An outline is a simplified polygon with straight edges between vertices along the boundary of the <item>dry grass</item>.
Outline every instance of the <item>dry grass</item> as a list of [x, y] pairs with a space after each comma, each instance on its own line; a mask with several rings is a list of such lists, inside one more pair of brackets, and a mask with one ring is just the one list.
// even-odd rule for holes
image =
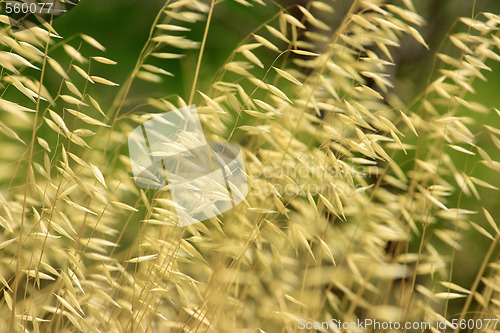
[[[388, 67], [394, 65], [392, 52], [408, 35], [427, 48], [418, 30], [425, 23], [408, 0], [397, 6], [378, 0], [355, 0], [336, 30], [319, 19], [333, 10], [335, 3], [317, 0], [284, 8], [270, 0], [268, 6], [276, 7], [276, 15], [242, 41], [205, 92], [197, 91], [205, 46], [215, 10], [224, 2], [168, 0], [159, 13], [130, 78], [116, 89], [117, 96], [110, 110], [104, 110], [88, 91], [90, 85], [117, 86], [93, 69], [95, 65], [120, 66], [106, 56], [105, 47], [89, 36], [60, 36], [48, 25], [12, 34], [5, 16], [1, 17], [0, 44], [1, 84], [0, 109], [1, 148], [0, 241], [0, 332], [298, 332], [298, 318], [310, 321], [371, 319], [399, 321], [423, 321], [500, 318], [500, 263], [498, 255], [499, 228], [480, 194], [497, 195], [498, 177], [480, 178], [476, 169], [488, 168], [499, 173], [500, 163], [492, 158], [500, 147], [500, 128], [477, 120], [500, 111], [469, 99], [476, 78], [483, 79], [489, 63], [500, 60], [499, 16], [485, 12], [456, 22], [467, 31], [450, 34], [447, 42], [454, 50], [437, 56], [427, 88], [410, 104], [396, 96]], [[168, 190], [141, 190], [133, 182], [126, 144], [128, 133], [151, 114], [123, 112], [136, 79], [155, 83], [169, 78], [169, 64], [190, 49], [200, 49], [189, 95], [147, 100], [157, 113], [196, 103], [209, 140], [237, 142], [244, 151], [250, 191], [246, 201], [222, 216], [179, 229]], [[471, 284], [459, 286], [450, 272], [471, 230], [477, 230], [490, 245]], [[205, 26], [205, 33], [196, 42], [181, 36], [193, 25]], [[58, 88], [50, 90], [44, 84], [50, 78], [59, 82]], [[239, 0], [239, 4], [260, 6], [262, 1]], [[150, 59], [164, 59], [162, 68], [151, 65]], [[462, 208], [464, 199], [473, 204], [474, 210]], [[459, 303], [460, 313], [449, 311]]]

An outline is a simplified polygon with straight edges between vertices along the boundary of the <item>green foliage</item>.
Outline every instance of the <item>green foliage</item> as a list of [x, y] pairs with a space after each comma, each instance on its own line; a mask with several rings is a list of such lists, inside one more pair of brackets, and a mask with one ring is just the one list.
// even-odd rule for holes
[[[382, 321], [424, 321], [498, 318], [500, 303], [498, 247], [499, 235], [497, 202], [500, 138], [500, 111], [485, 101], [474, 100], [478, 77], [482, 81], [500, 59], [500, 16], [486, 12], [457, 20], [436, 58], [423, 92], [413, 94], [398, 88], [392, 70], [401, 43], [413, 38], [422, 49], [429, 47], [419, 31], [426, 23], [408, 0], [396, 5], [380, 0], [355, 0], [338, 23], [334, 24], [336, 4], [326, 0], [307, 1], [287, 6], [268, 0], [203, 1], [167, 0], [160, 9], [133, 67], [110, 60], [105, 45], [85, 34], [62, 36], [49, 24], [13, 34], [6, 16], [0, 16], [0, 133], [0, 332], [61, 332], [296, 332], [299, 320], [312, 321], [375, 319]], [[137, 187], [132, 178], [127, 143], [128, 133], [155, 114], [164, 112], [195, 103], [209, 141], [232, 141], [242, 146], [250, 190], [245, 202], [215, 218], [180, 229], [168, 190], [144, 190]], [[232, 51], [212, 79], [203, 62], [218, 41], [211, 33], [223, 30], [223, 19], [217, 12], [241, 11], [247, 6], [263, 9], [257, 26]], [[474, 246], [467, 238], [476, 237], [485, 245], [474, 258], [473, 273], [463, 284], [456, 279], [460, 257]], [[127, 79], [116, 83], [106, 74], [129, 68]], [[116, 96], [111, 103], [105, 96]]]

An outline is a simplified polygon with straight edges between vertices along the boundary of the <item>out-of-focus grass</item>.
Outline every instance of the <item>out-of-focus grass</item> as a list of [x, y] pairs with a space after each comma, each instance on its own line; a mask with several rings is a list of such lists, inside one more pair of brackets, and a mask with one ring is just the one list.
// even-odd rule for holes
[[[112, 67], [106, 66], [106, 77], [116, 82], [123, 83], [134, 66], [143, 45], [147, 38], [154, 17], [164, 1], [159, 0], [143, 1], [125, 0], [87, 0], [81, 2], [78, 7], [55, 22], [55, 28], [66, 36], [83, 33], [93, 36], [107, 46], [106, 56], [118, 62], [119, 66]], [[248, 9], [230, 1], [221, 5], [211, 25], [203, 60], [204, 65], [200, 73], [199, 82], [208, 84], [242, 37], [246, 36], [269, 16], [272, 10], [261, 6]], [[394, 51], [403, 59], [395, 73], [398, 82], [395, 86], [401, 95], [411, 99], [426, 85], [426, 77], [432, 69], [433, 54], [418, 46], [417, 42], [408, 37], [402, 43], [408, 46]], [[414, 3], [424, 16], [430, 15], [434, 18], [424, 29], [423, 33], [428, 40], [432, 51], [437, 50], [454, 18], [459, 15], [469, 15], [474, 3], [467, 0], [450, 0], [437, 3], [433, 1], [421, 1]], [[131, 96], [156, 97], [175, 94], [186, 95], [191, 87], [186, 84], [192, 80], [193, 69], [196, 65], [197, 51], [192, 51], [193, 55], [171, 63], [167, 69], [176, 76], [164, 81], [160, 88], [151, 92], [148, 82], [135, 81]], [[474, 278], [474, 273], [480, 264], [475, 258], [486, 250], [488, 244], [481, 241], [483, 236], [472, 229], [462, 246], [467, 250], [457, 255], [455, 270], [457, 281], [466, 285]], [[491, 105], [500, 105], [500, 95], [497, 88], [500, 84], [500, 76], [494, 74], [500, 72], [500, 64], [490, 61], [493, 72], [487, 76], [488, 82], [477, 81], [477, 93], [469, 98]], [[479, 187], [479, 192], [485, 204], [496, 219], [500, 220], [500, 209], [496, 207], [500, 193]], [[489, 179], [495, 176], [493, 171], [481, 165], [472, 165], [463, 154], [456, 153], [457, 165], [464, 165], [469, 170], [474, 167], [476, 175]], [[100, 95], [105, 107], [112, 103], [116, 90], [105, 87], [90, 87], [90, 93]], [[500, 3], [493, 1], [483, 1], [475, 6], [475, 11], [500, 9]], [[499, 118], [491, 112], [482, 122], [498, 127]], [[464, 208], [479, 211], [480, 207], [470, 206], [466, 196], [462, 196], [460, 206]], [[196, 29], [187, 34], [200, 37], [203, 33], [203, 25], [195, 25]], [[479, 139], [479, 145], [492, 144], [485, 135]], [[459, 193], [454, 193], [451, 202], [458, 202]], [[407, 77], [420, 77], [420, 80], [407, 81]], [[500, 159], [498, 150], [496, 155], [492, 155], [493, 159]], [[344, 6], [339, 3], [339, 12], [344, 11]], [[470, 113], [478, 120], [481, 115]], [[133, 109], [135, 105], [129, 105], [127, 109]], [[131, 238], [135, 230], [130, 230]]]
[[[123, 85], [134, 66], [141, 49], [148, 36], [150, 27], [156, 13], [164, 1], [112, 1], [86, 0], [67, 15], [56, 21], [55, 28], [66, 37], [80, 33], [84, 33], [93, 36], [107, 47], [106, 57], [116, 60], [120, 65], [113, 67], [96, 65], [92, 69], [92, 73], [100, 75]], [[213, 77], [240, 40], [265, 20], [272, 11], [264, 7], [246, 8], [231, 2], [226, 2], [219, 7], [212, 22], [208, 36], [202, 68], [199, 78], [199, 89], [204, 91], [208, 88]], [[176, 61], [171, 61], [165, 69], [173, 73], [175, 77], [166, 80], [152, 89], [153, 85], [137, 80], [132, 87], [129, 102], [124, 108], [123, 113], [135, 111], [149, 112], [154, 110], [139, 108], [146, 98], [167, 96], [177, 94], [186, 98], [189, 94], [198, 51], [184, 51], [185, 57]], [[398, 66], [392, 74], [396, 76], [395, 86], [399, 96], [411, 101], [426, 85], [426, 77], [431, 71], [433, 58], [432, 53], [425, 50], [421, 45], [415, 47], [416, 42], [409, 42], [409, 37], [404, 40], [400, 51], [395, 50], [395, 56], [399, 58]], [[461, 242], [463, 250], [454, 254], [453, 281], [459, 285], [470, 286], [480, 265], [489, 243], [483, 241], [483, 237], [472, 228]], [[447, 1], [440, 3], [439, 10], [430, 24], [425, 37], [430, 40], [431, 51], [437, 50], [439, 41], [443, 38], [450, 23], [446, 19], [441, 22], [437, 18], [448, 10], [455, 10], [455, 15], [469, 15], [467, 1]], [[469, 97], [491, 106], [500, 105], [500, 95], [494, 87], [500, 86], [500, 77], [490, 74], [487, 82], [476, 81], [477, 94]], [[492, 171], [477, 163], [476, 157], [450, 152], [458, 167], [469, 171], [474, 167], [474, 175], [482, 179], [494, 179], [498, 176]], [[103, 108], [108, 108], [116, 96], [117, 88], [97, 86], [89, 86], [89, 92], [101, 101]], [[485, 207], [499, 220], [499, 210], [495, 205], [499, 200], [498, 193], [487, 189], [478, 189]], [[481, 207], [474, 206], [466, 197], [456, 190], [450, 198], [450, 207], [455, 207], [460, 199], [460, 208], [478, 211], [481, 215]], [[127, 248], [137, 234], [139, 222], [133, 221], [126, 230], [120, 245]], [[493, 113], [483, 119], [481, 114], [466, 113], [465, 108], [461, 114], [473, 117], [480, 123], [487, 123], [499, 128], [499, 118]], [[486, 134], [477, 138], [479, 145], [491, 150], [492, 159], [499, 160], [500, 153], [494, 149]], [[452, 256], [452, 250], [447, 246], [441, 247], [438, 239], [435, 243], [431, 232], [427, 235], [443, 257]], [[200, 40], [203, 33], [203, 24], [196, 24], [194, 30], [186, 33], [194, 40]], [[453, 314], [460, 310], [462, 304], [453, 302], [450, 306], [449, 313]], [[418, 2], [419, 6], [433, 8], [434, 2]], [[396, 162], [405, 161], [409, 158], [402, 153], [396, 158]], [[413, 251], [420, 244], [418, 237], [410, 245]], [[493, 73], [498, 73], [500, 65], [488, 62], [493, 68]], [[38, 132], [44, 137], [55, 136], [47, 131], [46, 133]], [[237, 125], [244, 125], [244, 118]], [[417, 78], [409, 81], [407, 77]], [[83, 49], [89, 47], [82, 44]]]

